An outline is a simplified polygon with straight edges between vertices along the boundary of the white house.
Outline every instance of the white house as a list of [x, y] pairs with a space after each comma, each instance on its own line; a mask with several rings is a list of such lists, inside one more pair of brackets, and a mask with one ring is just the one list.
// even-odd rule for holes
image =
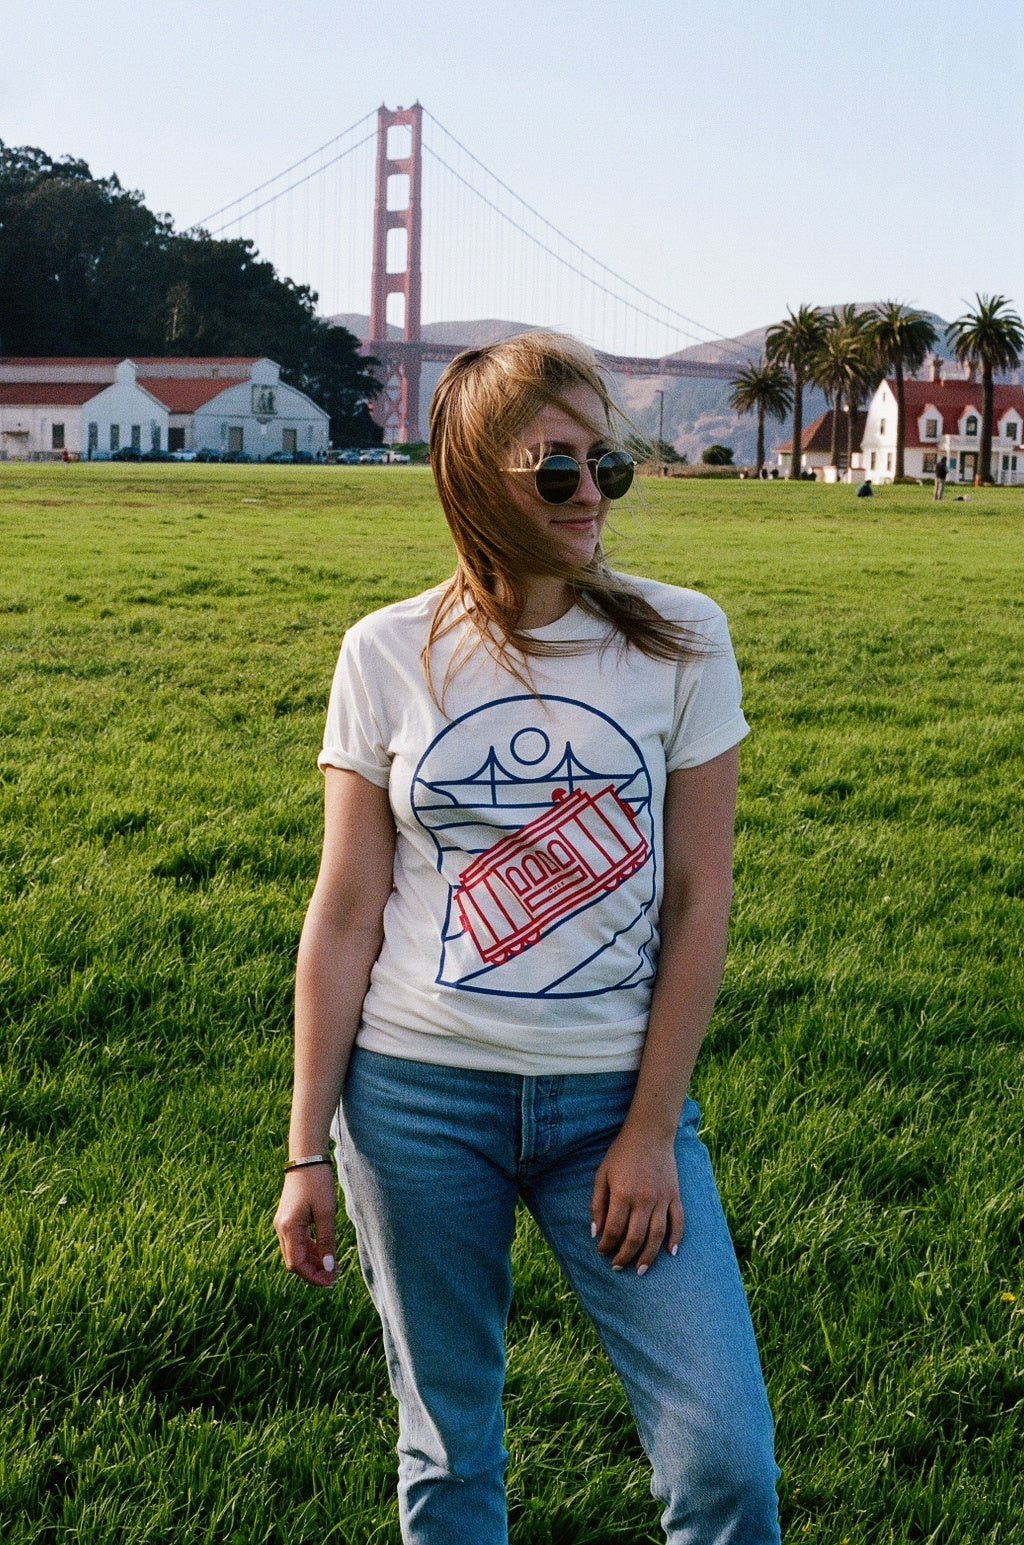
[[[817, 481], [834, 480], [835, 474], [830, 472], [833, 410], [830, 409], [802, 428], [800, 465], [802, 472], [813, 471]], [[837, 456], [839, 463], [839, 477], [848, 479], [846, 465], [847, 453], [848, 414], [844, 409], [839, 415]], [[864, 410], [858, 410], [854, 424], [853, 467], [857, 467], [866, 417]], [[779, 469], [783, 476], [788, 475], [793, 449], [792, 437], [778, 448], [776, 453]]]
[[0, 459], [37, 460], [79, 455], [83, 459], [106, 459], [125, 446], [144, 452], [207, 449], [223, 454], [243, 454], [261, 461], [274, 452], [326, 455], [329, 445], [329, 415], [302, 392], [280, 382], [280, 366], [266, 358], [142, 358], [135, 360], [92, 358], [0, 358]]
[[[935, 361], [931, 380], [905, 380], [905, 476], [927, 479], [933, 477], [939, 455], [946, 457], [949, 481], [972, 483], [979, 469], [979, 441], [982, 412], [982, 389], [973, 379], [942, 379]], [[991, 472], [995, 482], [1009, 484], [1024, 482], [1024, 387], [999, 385], [995, 386]], [[891, 482], [894, 478], [897, 416], [894, 382], [887, 380], [880, 384], [868, 406], [860, 459], [864, 476], [874, 482]]]

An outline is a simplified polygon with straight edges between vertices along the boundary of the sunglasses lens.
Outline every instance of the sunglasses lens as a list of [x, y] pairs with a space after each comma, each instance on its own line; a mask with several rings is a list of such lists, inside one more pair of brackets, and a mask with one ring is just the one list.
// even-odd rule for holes
[[535, 482], [538, 496], [547, 503], [558, 504], [568, 501], [576, 491], [580, 482], [580, 469], [578, 464], [572, 457], [553, 455], [543, 459], [535, 471]]
[[634, 474], [634, 465], [630, 456], [621, 450], [607, 453], [599, 459], [596, 469], [596, 482], [601, 494], [610, 499], [620, 499], [628, 490], [632, 483]]

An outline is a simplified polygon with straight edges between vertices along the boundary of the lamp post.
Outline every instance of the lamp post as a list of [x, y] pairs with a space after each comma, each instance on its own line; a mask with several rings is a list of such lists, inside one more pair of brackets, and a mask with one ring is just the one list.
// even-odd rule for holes
[[659, 416], [658, 439], [658, 461], [659, 475], [664, 475], [664, 470], [662, 462], [663, 424], [664, 402], [664, 389], [658, 389], [657, 394], [659, 398]]

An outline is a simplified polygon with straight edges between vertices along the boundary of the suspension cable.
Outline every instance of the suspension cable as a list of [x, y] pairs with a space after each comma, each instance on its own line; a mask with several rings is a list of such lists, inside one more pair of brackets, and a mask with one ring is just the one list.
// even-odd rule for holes
[[[209, 234], [216, 236], [231, 226], [242, 222], [258, 211], [319, 175], [351, 154], [376, 137], [376, 129], [362, 139], [310, 172], [251, 208], [244, 213], [233, 216]], [[229, 205], [224, 208], [234, 207]]]
[[[366, 114], [339, 134], [334, 136], [317, 149], [311, 152], [272, 178], [265, 181], [194, 223], [190, 228], [205, 227], [208, 222], [249, 199], [297, 169], [358, 129], [372, 117], [376, 116], [376, 108]], [[234, 220], [226, 222], [232, 225]], [[333, 161], [325, 164], [332, 165]]]
[[[585, 257], [593, 264], [643, 298], [690, 325], [710, 334], [713, 341], [732, 344], [733, 339], [671, 307], [615, 271], [595, 257], [579, 244], [563, 232], [519, 195], [513, 189], [494, 173], [452, 134], [425, 106], [423, 112], [452, 142], [506, 192], [510, 195], [530, 213], [562, 240]], [[455, 175], [459, 175], [435, 151], [430, 152]], [[423, 149], [428, 150], [431, 148], [424, 143]], [[686, 336], [695, 336], [685, 330]], [[607, 293], [614, 294], [610, 289]], [[474, 193], [479, 191], [473, 188]], [[684, 331], [680, 328], [675, 331]], [[472, 184], [466, 184], [472, 188]], [[483, 194], [478, 195], [483, 198]]]
[[[464, 178], [428, 145], [423, 144], [423, 151], [437, 161], [455, 178], [535, 245], [558, 262], [596, 288], [620, 300], [626, 299], [584, 271], [523, 226], [511, 215]], [[681, 328], [629, 301], [624, 302], [636, 313], [679, 335], [690, 338], [699, 343], [706, 343], [687, 329]], [[579, 250], [584, 251], [575, 243], [570, 243]]]

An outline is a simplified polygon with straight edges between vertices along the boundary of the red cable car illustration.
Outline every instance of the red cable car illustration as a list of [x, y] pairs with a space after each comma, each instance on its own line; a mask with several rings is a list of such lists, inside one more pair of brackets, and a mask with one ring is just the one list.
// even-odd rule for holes
[[483, 961], [498, 965], [536, 944], [547, 930], [596, 896], [612, 891], [644, 865], [651, 849], [628, 805], [619, 798], [611, 784], [597, 793], [555, 791], [552, 807], [485, 851], [462, 871], [453, 896], [462, 925], [472, 938]]

